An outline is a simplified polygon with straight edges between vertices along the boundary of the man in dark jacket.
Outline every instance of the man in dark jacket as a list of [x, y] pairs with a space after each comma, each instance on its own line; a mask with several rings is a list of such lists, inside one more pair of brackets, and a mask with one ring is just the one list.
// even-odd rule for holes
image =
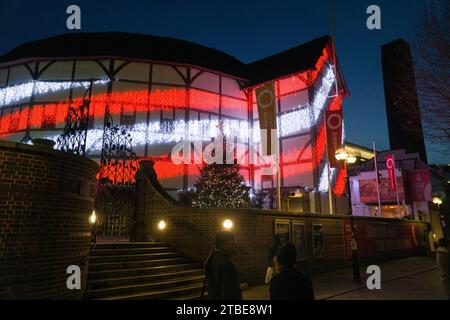
[[295, 268], [296, 260], [296, 248], [292, 243], [288, 243], [279, 250], [275, 258], [275, 270], [277, 274], [273, 277], [270, 283], [270, 300], [314, 300], [314, 293], [312, 283], [309, 276], [300, 272]]
[[231, 259], [236, 252], [236, 245], [234, 239], [234, 234], [228, 231], [219, 231], [215, 237], [215, 251], [209, 256], [205, 262], [205, 268], [207, 279], [207, 283], [208, 299], [213, 300], [242, 300], [242, 296], [236, 270]]

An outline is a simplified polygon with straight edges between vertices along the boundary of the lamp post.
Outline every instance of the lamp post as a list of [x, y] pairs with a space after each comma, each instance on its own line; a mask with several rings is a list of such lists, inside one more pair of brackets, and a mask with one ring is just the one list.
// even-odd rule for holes
[[[347, 174], [345, 179], [347, 192], [348, 206], [348, 214], [350, 215], [351, 227], [351, 243], [352, 257], [352, 261], [353, 281], [356, 283], [362, 283], [361, 279], [357, 254], [357, 243], [355, 238], [353, 216], [352, 209], [350, 184], [348, 174]], [[339, 148], [341, 149], [336, 150], [335, 156], [338, 161], [342, 164], [346, 163], [349, 164], [354, 164], [357, 160], [356, 156], [348, 154], [344, 148]]]
[[440, 217], [440, 220], [441, 228], [444, 234], [444, 238], [445, 237], [447, 236], [445, 218], [442, 212], [441, 214], [440, 206], [443, 202], [443, 200], [439, 197], [436, 196], [432, 198], [432, 202], [437, 205], [438, 209], [438, 213]]

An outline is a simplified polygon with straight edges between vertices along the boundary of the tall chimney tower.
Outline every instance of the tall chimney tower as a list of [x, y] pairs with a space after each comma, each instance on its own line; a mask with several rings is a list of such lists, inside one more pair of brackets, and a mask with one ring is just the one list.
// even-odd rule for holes
[[391, 149], [405, 149], [407, 153], [418, 152], [422, 161], [427, 162], [427, 158], [422, 126], [421, 116], [416, 86], [413, 61], [408, 43], [402, 39], [398, 39], [382, 46], [382, 66], [387, 116], [390, 146]]

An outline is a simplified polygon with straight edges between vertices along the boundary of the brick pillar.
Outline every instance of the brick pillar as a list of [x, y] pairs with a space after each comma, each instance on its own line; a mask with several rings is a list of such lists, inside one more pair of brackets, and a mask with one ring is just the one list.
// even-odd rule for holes
[[156, 174], [154, 170], [154, 162], [150, 160], [143, 160], [139, 162], [139, 169], [137, 173], [136, 195], [135, 219], [136, 217], [135, 233], [136, 241], [151, 241], [153, 240], [150, 235], [151, 231], [151, 216], [153, 192], [149, 184], [149, 177], [156, 177]]
[[[95, 191], [95, 183], [98, 166], [93, 160], [55, 150], [50, 147], [21, 144], [7, 141], [0, 141], [0, 299], [82, 299], [86, 288], [87, 270], [87, 257], [89, 252], [91, 232], [88, 217], [93, 208]], [[70, 265], [80, 266], [81, 276], [81, 289], [68, 289], [66, 283], [69, 276], [66, 272]]]

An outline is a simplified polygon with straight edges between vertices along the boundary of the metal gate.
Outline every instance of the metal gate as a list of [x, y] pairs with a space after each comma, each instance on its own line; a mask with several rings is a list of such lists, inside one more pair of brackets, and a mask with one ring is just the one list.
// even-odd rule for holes
[[133, 233], [135, 222], [134, 214], [136, 190], [136, 180], [135, 175], [138, 169], [138, 162], [131, 143], [132, 139], [129, 133], [130, 126], [112, 126], [112, 118], [110, 121], [106, 121], [104, 128], [101, 160], [100, 164], [98, 194], [95, 205], [96, 211], [99, 215], [99, 224], [97, 232], [97, 241], [128, 241], [133, 240]]
[[[103, 128], [101, 156], [98, 177], [97, 194], [94, 207], [98, 217], [97, 226], [92, 230], [96, 233], [96, 241], [128, 241], [133, 240], [133, 233], [135, 221], [134, 214], [136, 187], [135, 189], [136, 180], [135, 175], [138, 169], [138, 162], [132, 147], [132, 139], [129, 133], [132, 126], [128, 125], [113, 125], [113, 120], [107, 103], [105, 110], [105, 115]], [[90, 87], [85, 91], [83, 102], [80, 106], [70, 106], [68, 112], [64, 130], [57, 140], [57, 149], [83, 156], [87, 156], [91, 150], [86, 148], [89, 123], [89, 110], [93, 83], [91, 79]]]

